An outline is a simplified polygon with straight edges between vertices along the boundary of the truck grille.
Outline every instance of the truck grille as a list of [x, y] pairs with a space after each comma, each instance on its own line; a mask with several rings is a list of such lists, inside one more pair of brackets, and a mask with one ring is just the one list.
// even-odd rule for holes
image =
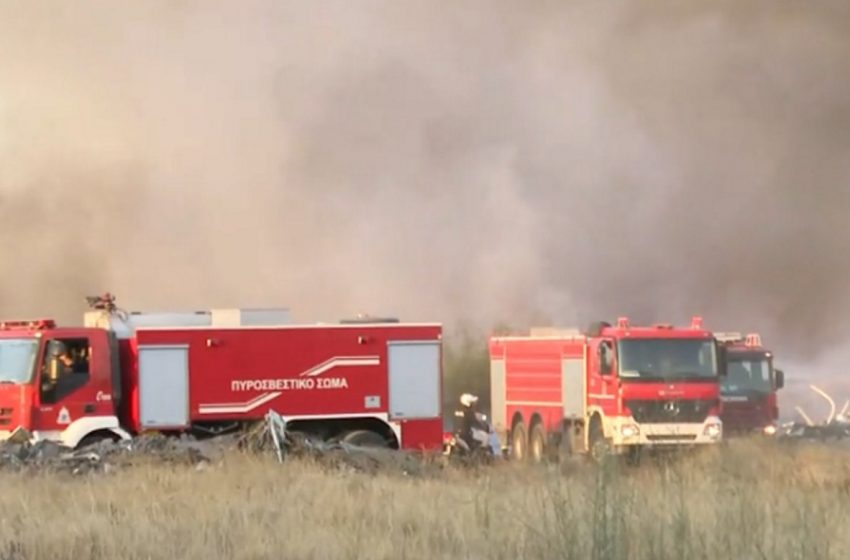
[[760, 401], [754, 399], [748, 402], [724, 402], [723, 415], [724, 426], [728, 426], [729, 430], [748, 430], [760, 427], [770, 423], [772, 418], [766, 400]]
[[690, 441], [695, 440], [697, 436], [695, 434], [673, 435], [666, 435], [652, 434], [646, 436], [649, 441], [667, 442]]
[[716, 400], [697, 399], [693, 400], [635, 400], [628, 400], [624, 403], [632, 413], [635, 420], [639, 423], [701, 423], [705, 421], [711, 408], [717, 404]]

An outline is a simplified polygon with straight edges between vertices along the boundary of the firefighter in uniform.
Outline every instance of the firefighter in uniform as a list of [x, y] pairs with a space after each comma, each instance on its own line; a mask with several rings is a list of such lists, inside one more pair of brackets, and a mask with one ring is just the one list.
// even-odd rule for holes
[[65, 344], [58, 340], [53, 340], [48, 343], [48, 354], [44, 364], [45, 368], [43, 379], [43, 386], [45, 390], [51, 391], [55, 388], [59, 381], [72, 372], [73, 361]]
[[478, 400], [477, 396], [465, 392], [460, 398], [463, 416], [460, 433], [460, 437], [468, 444], [471, 449], [482, 445], [486, 445], [486, 441], [481, 441], [474, 437], [474, 430], [478, 430], [486, 434], [490, 431], [486, 423], [479, 419], [475, 406]]

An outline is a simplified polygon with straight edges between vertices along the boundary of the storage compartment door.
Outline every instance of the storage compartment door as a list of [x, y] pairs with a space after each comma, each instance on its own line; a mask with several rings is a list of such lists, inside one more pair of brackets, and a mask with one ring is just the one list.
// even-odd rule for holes
[[579, 419], [584, 417], [585, 401], [585, 384], [586, 380], [584, 359], [580, 358], [564, 358], [562, 362], [562, 390], [563, 414], [564, 418], [573, 419]]
[[389, 412], [391, 417], [399, 419], [424, 418], [440, 417], [441, 403], [441, 347], [439, 341], [404, 341], [402, 342], [390, 342], [388, 348], [389, 388]]
[[497, 359], [491, 359], [490, 364], [491, 409], [491, 418], [495, 429], [500, 432], [506, 432], [509, 427], [507, 423], [506, 381], [506, 359], [501, 358]]
[[190, 423], [189, 404], [189, 376], [188, 345], [151, 346], [139, 347], [139, 382], [140, 418], [142, 427], [150, 429], [187, 427]]

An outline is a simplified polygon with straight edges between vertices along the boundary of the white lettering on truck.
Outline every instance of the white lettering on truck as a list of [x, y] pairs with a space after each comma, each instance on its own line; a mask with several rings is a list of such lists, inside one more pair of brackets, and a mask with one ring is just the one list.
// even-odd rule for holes
[[231, 383], [231, 390], [235, 392], [248, 391], [291, 391], [325, 389], [348, 389], [348, 384], [347, 379], [343, 377], [333, 377], [331, 378], [275, 379], [233, 380]]

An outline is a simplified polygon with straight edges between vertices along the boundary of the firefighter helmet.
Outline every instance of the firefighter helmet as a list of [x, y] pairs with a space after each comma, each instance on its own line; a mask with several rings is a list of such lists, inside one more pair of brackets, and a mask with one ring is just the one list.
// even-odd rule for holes
[[66, 354], [66, 347], [64, 343], [58, 340], [51, 340], [48, 344], [48, 352], [51, 357], [57, 357]]

